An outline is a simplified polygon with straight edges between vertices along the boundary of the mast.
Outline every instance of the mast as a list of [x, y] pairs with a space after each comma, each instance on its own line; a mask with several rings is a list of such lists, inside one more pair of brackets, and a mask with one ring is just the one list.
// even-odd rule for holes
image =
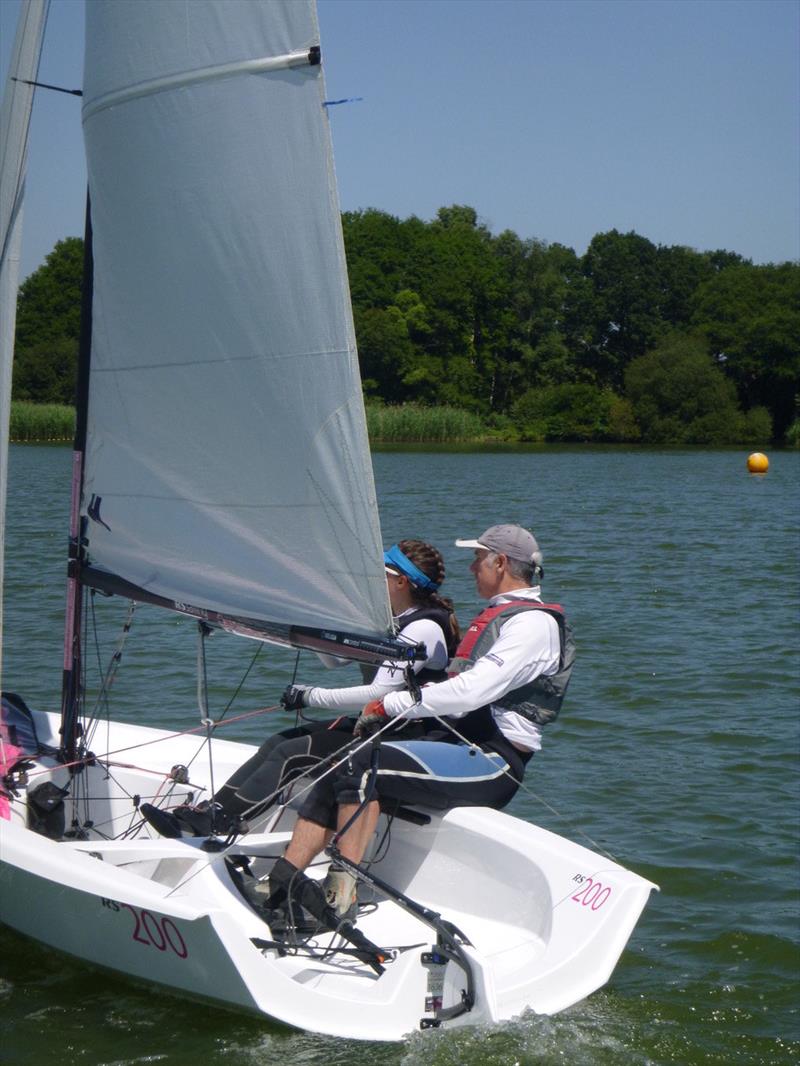
[[84, 524], [80, 511], [86, 443], [91, 351], [93, 281], [93, 262], [90, 200], [87, 192], [84, 252], [84, 264], [81, 295], [81, 312], [80, 335], [76, 389], [76, 428], [73, 449], [67, 587], [62, 685], [61, 724], [62, 750], [66, 763], [76, 759], [79, 736], [79, 723], [82, 698], [81, 668], [82, 664], [81, 631], [83, 597], [80, 579], [80, 573], [83, 562]]
[[19, 265], [22, 234], [22, 212], [29, 126], [34, 94], [33, 82], [38, 71], [49, 0], [26, 0], [21, 9], [0, 117], [0, 681], [2, 672], [3, 577], [10, 405]]

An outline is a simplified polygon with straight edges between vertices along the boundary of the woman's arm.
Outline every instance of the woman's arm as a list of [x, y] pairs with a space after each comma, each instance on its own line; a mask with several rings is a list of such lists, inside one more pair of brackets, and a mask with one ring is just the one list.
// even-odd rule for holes
[[[381, 699], [391, 692], [405, 689], [404, 670], [406, 665], [388, 661], [382, 664], [371, 684], [341, 688], [314, 687], [305, 689], [303, 696], [303, 705], [310, 708], [318, 707], [341, 712], [346, 711], [360, 712], [369, 701]], [[441, 627], [431, 619], [418, 619], [402, 629], [401, 638], [411, 644], [424, 643], [428, 657], [413, 664], [414, 671], [418, 672], [424, 667], [443, 670], [447, 663], [446, 641]]]

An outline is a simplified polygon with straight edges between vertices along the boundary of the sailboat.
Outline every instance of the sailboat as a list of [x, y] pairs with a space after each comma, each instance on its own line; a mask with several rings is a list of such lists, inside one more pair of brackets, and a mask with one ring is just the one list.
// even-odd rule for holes
[[[258, 1014], [294, 1027], [351, 1039], [398, 1041], [415, 1030], [501, 1022], [529, 1010], [549, 1015], [577, 1002], [607, 982], [655, 885], [608, 858], [501, 811], [478, 808], [384, 813], [359, 875], [358, 938], [327, 928], [273, 930], [241, 886], [264, 879], [289, 840], [296, 815], [292, 800], [272, 809], [238, 836], [170, 839], [159, 836], [140, 813], [142, 801], [168, 809], [212, 790], [255, 752], [252, 746], [217, 738], [205, 699], [201, 651], [209, 631], [372, 663], [407, 654], [395, 638], [386, 590], [378, 510], [369, 455], [313, 0], [195, 0], [190, 4], [94, 0], [87, 8], [83, 120], [90, 185], [61, 713], [29, 710], [22, 695], [4, 695], [2, 726], [3, 791], [0, 812], [0, 920], [19, 932], [72, 956], [191, 997]], [[84, 717], [87, 702], [81, 662], [84, 602], [97, 593], [151, 604], [197, 621], [200, 736], [111, 720], [98, 732]], [[30, 0], [24, 7], [9, 84], [14, 121], [2, 157], [16, 173], [3, 233], [18, 237], [25, 139], [46, 3]], [[13, 254], [4, 281], [5, 309], [13, 307]]]

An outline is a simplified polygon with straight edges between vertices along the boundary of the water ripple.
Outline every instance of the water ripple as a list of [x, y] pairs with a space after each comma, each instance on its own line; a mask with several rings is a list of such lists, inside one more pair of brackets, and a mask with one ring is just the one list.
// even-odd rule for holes
[[[455, 537], [474, 536], [498, 520], [534, 526], [545, 553], [545, 594], [565, 604], [576, 627], [580, 655], [562, 719], [548, 730], [511, 810], [585, 843], [587, 838], [659, 885], [607, 989], [554, 1019], [529, 1015], [495, 1028], [416, 1034], [400, 1047], [327, 1040], [171, 998], [73, 963], [0, 930], [0, 999], [3, 1003], [4, 1053], [15, 1066], [37, 1066], [55, 1055], [60, 1063], [202, 1062], [207, 1066], [295, 1063], [348, 1066], [378, 1059], [385, 1066], [563, 1065], [792, 1066], [800, 1060], [798, 851], [800, 798], [800, 663], [796, 630], [800, 614], [800, 454], [774, 453], [767, 478], [750, 478], [740, 452], [585, 450], [565, 448], [479, 454], [425, 451], [377, 453], [375, 463], [384, 539], [420, 536], [441, 546], [449, 573], [445, 587], [465, 622], [477, 606], [466, 553], [453, 547]], [[12, 448], [4, 664], [6, 684], [40, 708], [58, 705], [70, 450]], [[195, 724], [193, 623], [141, 609], [113, 693], [115, 715], [161, 725]], [[214, 707], [224, 707], [253, 657], [251, 643], [220, 637], [211, 642], [209, 676]], [[257, 660], [234, 711], [274, 703], [295, 668], [292, 654], [272, 650]], [[115, 602], [99, 602], [102, 662], [111, 653], [123, 612]], [[238, 725], [232, 735], [253, 741], [290, 719], [279, 715]], [[299, 669], [303, 681], [331, 682], [313, 656], [303, 656]]]

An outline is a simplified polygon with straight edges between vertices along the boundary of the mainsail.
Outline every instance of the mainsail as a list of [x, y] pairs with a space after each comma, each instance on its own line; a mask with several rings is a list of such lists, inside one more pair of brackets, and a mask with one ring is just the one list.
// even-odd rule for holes
[[[3, 582], [8, 444], [17, 292], [21, 243], [23, 194], [27, 155], [28, 135], [34, 90], [33, 83], [37, 76], [49, 0], [31, 0], [22, 11], [18, 25], [0, 117], [0, 638], [2, 634], [3, 605]], [[0, 639], [0, 677], [2, 670], [2, 639]]]
[[92, 219], [94, 266], [91, 361], [83, 501], [88, 562], [83, 581], [113, 590], [138, 592], [174, 608], [212, 618], [250, 620], [256, 627], [309, 626], [378, 639], [391, 633], [377, 508], [360, 383], [313, 0], [194, 0], [190, 4], [117, 0], [88, 4], [83, 113]]

